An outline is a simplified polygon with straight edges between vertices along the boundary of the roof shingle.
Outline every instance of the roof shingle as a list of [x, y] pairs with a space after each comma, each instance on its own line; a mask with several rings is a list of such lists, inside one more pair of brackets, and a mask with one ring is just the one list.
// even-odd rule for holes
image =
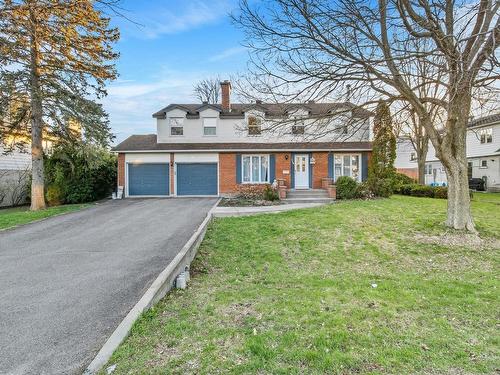
[[[244, 117], [244, 112], [254, 109], [259, 109], [264, 111], [266, 116], [274, 117], [281, 116], [292, 111], [299, 109], [306, 109], [310, 115], [315, 116], [325, 115], [333, 110], [340, 111], [345, 110], [353, 113], [354, 117], [359, 118], [367, 118], [373, 115], [372, 112], [348, 102], [340, 103], [316, 103], [309, 102], [307, 103], [248, 103], [250, 104], [239, 103], [231, 104], [231, 112], [223, 111], [221, 104], [210, 104], [209, 106], [219, 111], [221, 118], [225, 118]], [[189, 118], [197, 118], [199, 115], [199, 111], [207, 107], [207, 104], [171, 104], [152, 115], [155, 118], [164, 118], [167, 111], [177, 108], [186, 111]]]
[[139, 151], [219, 151], [254, 150], [274, 150], [278, 151], [297, 150], [323, 150], [327, 151], [344, 150], [371, 150], [372, 146], [371, 142], [306, 142], [268, 143], [157, 143], [157, 137], [154, 133], [147, 135], [135, 135], [131, 136], [112, 149], [116, 152]]

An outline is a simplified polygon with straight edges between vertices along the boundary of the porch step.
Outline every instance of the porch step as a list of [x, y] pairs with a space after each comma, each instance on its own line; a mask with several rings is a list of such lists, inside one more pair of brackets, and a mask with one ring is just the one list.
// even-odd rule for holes
[[323, 203], [321, 204], [333, 203], [335, 200], [331, 198], [327, 197], [300, 197], [290, 198], [288, 197], [282, 201], [286, 204], [305, 203]]
[[326, 190], [320, 189], [312, 189], [308, 190], [289, 190], [287, 193], [287, 198], [291, 198], [320, 197], [328, 197], [328, 194]]

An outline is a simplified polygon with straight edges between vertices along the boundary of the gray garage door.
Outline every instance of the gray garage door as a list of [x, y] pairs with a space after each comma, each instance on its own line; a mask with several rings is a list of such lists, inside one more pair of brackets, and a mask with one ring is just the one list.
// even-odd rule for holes
[[169, 195], [169, 164], [129, 164], [128, 167], [129, 193], [130, 196], [154, 196]]
[[217, 182], [217, 163], [183, 163], [181, 164], [177, 164], [177, 195], [218, 195]]

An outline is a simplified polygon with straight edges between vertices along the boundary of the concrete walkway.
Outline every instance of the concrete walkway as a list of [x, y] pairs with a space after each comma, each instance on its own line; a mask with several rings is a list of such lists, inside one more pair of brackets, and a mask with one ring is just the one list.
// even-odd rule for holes
[[212, 214], [216, 217], [246, 216], [253, 215], [271, 213], [277, 213], [297, 209], [310, 208], [317, 207], [325, 205], [324, 203], [299, 203], [295, 204], [289, 204], [270, 206], [246, 207], [216, 207]]

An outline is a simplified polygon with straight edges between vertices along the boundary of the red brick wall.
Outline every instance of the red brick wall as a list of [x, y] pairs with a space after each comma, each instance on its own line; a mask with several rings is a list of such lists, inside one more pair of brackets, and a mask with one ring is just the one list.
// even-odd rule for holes
[[231, 86], [230, 82], [226, 80], [226, 81], [221, 82], [221, 102], [223, 111], [230, 111], [231, 107], [230, 100], [231, 90]]
[[[283, 153], [275, 153], [275, 179], [281, 179], [285, 180], [286, 186], [290, 187], [291, 160], [291, 153], [281, 152]], [[288, 171], [288, 174], [284, 174], [283, 171]]]
[[232, 193], [236, 192], [237, 187], [236, 180], [236, 153], [219, 153], [219, 193], [222, 194]]
[[328, 177], [328, 152], [316, 152], [312, 154], [312, 155], [315, 160], [315, 164], [313, 166], [313, 188], [318, 189], [322, 188], [322, 179]]
[[125, 154], [123, 153], [119, 153], [118, 156], [118, 163], [117, 180], [118, 186], [125, 186]]
[[397, 172], [404, 174], [413, 179], [418, 180], [418, 168], [397, 168]]

